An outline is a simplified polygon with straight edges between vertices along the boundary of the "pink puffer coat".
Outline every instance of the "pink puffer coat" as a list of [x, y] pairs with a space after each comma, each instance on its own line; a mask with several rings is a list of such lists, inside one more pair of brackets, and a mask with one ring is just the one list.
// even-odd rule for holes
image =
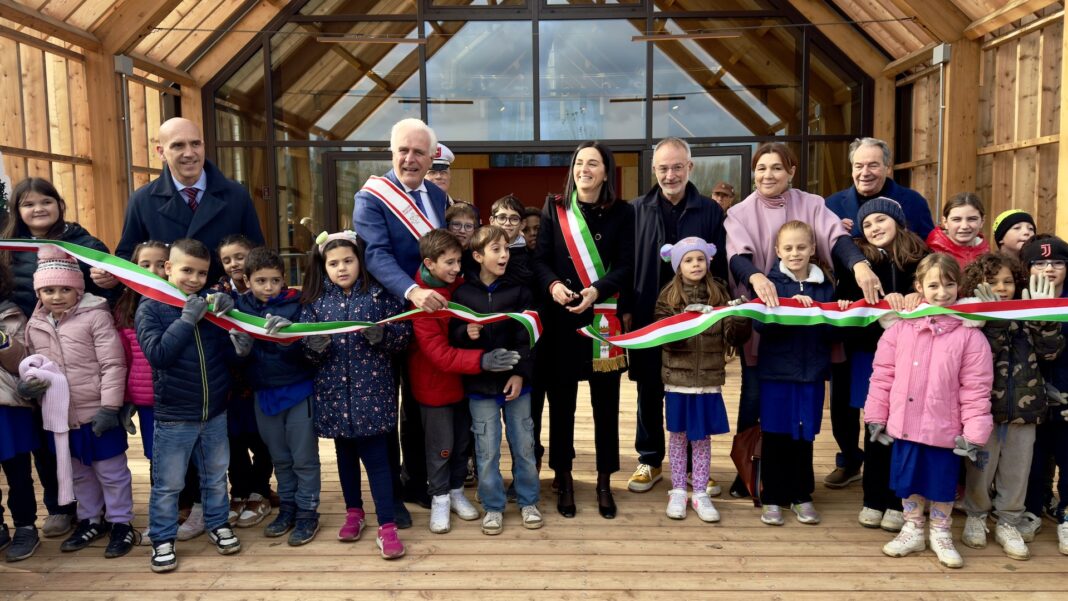
[[132, 327], [118, 329], [128, 367], [128, 374], [126, 380], [126, 401], [140, 407], [152, 407], [154, 403], [153, 376], [151, 366], [145, 357], [136, 337], [136, 330]]

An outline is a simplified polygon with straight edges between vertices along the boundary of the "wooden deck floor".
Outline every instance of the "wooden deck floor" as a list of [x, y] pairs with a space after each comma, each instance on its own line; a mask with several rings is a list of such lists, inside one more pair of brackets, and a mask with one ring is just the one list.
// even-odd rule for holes
[[[179, 545], [180, 568], [171, 574], [155, 575], [148, 570], [149, 549], [142, 546], [123, 559], [104, 560], [102, 544], [75, 554], [60, 554], [57, 540], [46, 540], [33, 558], [17, 564], [0, 564], [0, 599], [183, 599], [187, 600], [466, 599], [790, 599], [904, 598], [911, 599], [1061, 599], [1068, 588], [1068, 557], [1058, 554], [1055, 527], [1047, 521], [1032, 546], [1033, 560], [1022, 562], [1008, 559], [994, 543], [982, 550], [962, 549], [966, 564], [962, 570], [943, 569], [930, 551], [903, 559], [887, 559], [879, 550], [891, 535], [859, 527], [855, 519], [861, 503], [859, 484], [838, 492], [817, 485], [815, 500], [825, 519], [820, 526], [803, 526], [790, 519], [784, 527], [765, 527], [749, 500], [716, 499], [723, 520], [717, 525], [704, 524], [691, 512], [684, 522], [665, 517], [667, 482], [644, 494], [627, 493], [625, 484], [633, 465], [634, 387], [624, 379], [621, 421], [622, 471], [613, 483], [620, 514], [612, 522], [599, 517], [595, 506], [592, 427], [588, 404], [578, 411], [576, 474], [579, 515], [569, 521], [556, 514], [548, 469], [542, 473], [542, 508], [547, 524], [535, 532], [520, 528], [516, 506], [508, 506], [504, 533], [493, 538], [481, 534], [478, 522], [453, 521], [453, 532], [440, 536], [427, 531], [427, 510], [413, 509], [414, 527], [401, 533], [408, 550], [406, 558], [387, 562], [378, 557], [373, 528], [357, 543], [343, 544], [334, 539], [344, 514], [332, 444], [321, 443], [323, 468], [322, 531], [313, 543], [294, 550], [278, 539], [265, 539], [259, 528], [238, 530], [244, 550], [236, 556], [219, 557], [203, 537]], [[138, 437], [132, 437], [129, 458], [134, 473], [136, 525], [143, 528], [147, 518], [148, 471]], [[817, 483], [833, 466], [835, 447], [825, 414], [824, 430], [815, 445]], [[728, 482], [734, 472], [728, 456], [730, 437], [722, 436], [713, 441], [713, 477]], [[737, 362], [730, 365], [729, 413], [733, 418], [737, 396]], [[958, 514], [954, 530], [959, 534], [963, 520]]]

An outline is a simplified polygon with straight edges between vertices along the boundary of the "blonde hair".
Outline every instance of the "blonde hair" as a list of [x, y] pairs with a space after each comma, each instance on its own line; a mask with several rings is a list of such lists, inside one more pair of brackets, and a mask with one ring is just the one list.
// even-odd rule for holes
[[944, 253], [932, 253], [921, 260], [917, 266], [914, 277], [914, 281], [917, 286], [921, 287], [928, 273], [933, 270], [938, 270], [940, 280], [944, 283], [951, 283], [960, 284], [962, 275], [960, 266], [956, 259], [949, 255]]
[[816, 243], [815, 233], [809, 224], [798, 220], [793, 220], [785, 223], [778, 231], [775, 238], [775, 247], [777, 248], [779, 245], [780, 238], [785, 231], [800, 231], [806, 233], [814, 248]]

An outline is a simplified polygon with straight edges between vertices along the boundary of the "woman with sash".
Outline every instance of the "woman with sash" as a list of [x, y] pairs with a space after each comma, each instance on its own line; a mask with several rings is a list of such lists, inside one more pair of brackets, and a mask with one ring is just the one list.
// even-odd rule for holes
[[554, 487], [559, 493], [557, 509], [565, 517], [574, 517], [576, 511], [572, 473], [574, 451], [574, 428], [578, 382], [589, 380], [595, 431], [598, 511], [605, 519], [615, 518], [616, 508], [610, 486], [611, 474], [619, 470], [619, 442], [618, 425], [620, 377], [627, 364], [624, 351], [582, 336], [576, 330], [592, 324], [605, 334], [616, 334], [622, 331], [618, 317], [631, 289], [634, 258], [634, 213], [632, 207], [616, 197], [614, 157], [609, 149], [597, 142], [589, 141], [581, 143], [571, 157], [569, 176], [563, 196], [552, 197], [546, 202], [532, 264], [537, 289], [545, 298], [541, 312], [544, 332], [537, 349], [547, 376], [545, 384], [550, 414], [550, 467], [555, 471]]

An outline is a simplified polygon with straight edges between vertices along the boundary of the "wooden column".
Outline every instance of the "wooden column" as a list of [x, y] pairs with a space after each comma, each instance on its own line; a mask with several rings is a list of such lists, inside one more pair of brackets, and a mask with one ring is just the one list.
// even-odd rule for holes
[[[1068, 105], [1068, 86], [1062, 82], [1068, 82], [1068, 65], [1065, 59], [1068, 55], [1068, 35], [1062, 35], [1060, 62], [1061, 80], [1059, 99], [1061, 108], [1059, 118], [1059, 129], [1061, 140], [1058, 144], [1057, 178], [1055, 204], [1055, 233], [1062, 238], [1068, 237], [1068, 210], [1060, 210], [1061, 201], [1068, 203], [1068, 140], [1068, 110], [1064, 110]], [[1068, 28], [1068, 12], [1062, 18], [1064, 27]]]
[[191, 86], [181, 85], [181, 111], [182, 117], [188, 119], [197, 125], [202, 133], [204, 130], [204, 120], [202, 100], [202, 89], [198, 86]]
[[888, 143], [891, 148], [895, 148], [895, 103], [896, 87], [893, 77], [878, 76], [874, 77], [874, 94], [873, 125], [872, 136]]
[[89, 112], [90, 146], [93, 163], [93, 193], [95, 220], [85, 224], [91, 233], [113, 250], [120, 237], [128, 198], [125, 146], [125, 133], [127, 125], [121, 119], [121, 97], [119, 87], [119, 79], [115, 72], [113, 56], [94, 52], [86, 52], [86, 82], [88, 103], [91, 108]]
[[941, 192], [943, 204], [951, 196], [960, 192], [973, 191], [975, 187], [977, 163], [976, 133], [978, 121], [977, 89], [979, 78], [981, 47], [977, 41], [961, 40], [952, 45], [950, 61], [946, 68], [945, 93], [945, 108], [943, 132]]

